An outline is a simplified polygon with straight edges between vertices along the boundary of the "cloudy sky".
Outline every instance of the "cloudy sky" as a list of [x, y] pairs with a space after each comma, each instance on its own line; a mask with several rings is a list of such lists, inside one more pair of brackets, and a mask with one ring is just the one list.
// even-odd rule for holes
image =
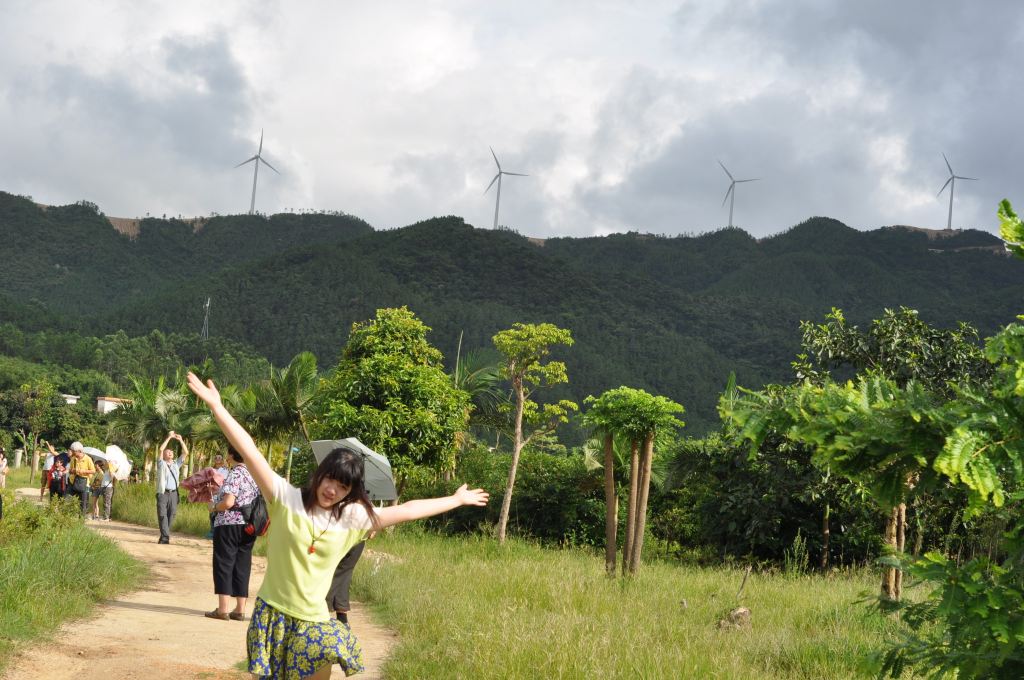
[[1014, 0], [984, 2], [801, 0], [584, 0], [324, 2], [191, 2], [3, 0], [0, 44], [0, 189], [56, 205], [87, 198], [112, 216], [225, 214], [248, 210], [253, 166], [231, 167], [254, 154], [263, 128], [265, 157], [281, 174], [261, 170], [256, 209], [267, 212], [313, 209], [340, 210], [362, 217], [378, 228], [396, 228], [436, 215], [458, 214], [477, 227], [493, 224], [494, 190], [483, 195], [496, 170], [487, 146], [492, 146], [505, 169], [530, 175], [504, 179], [500, 223], [532, 236], [588, 235], [630, 230], [669, 234], [710, 231], [728, 224], [724, 163], [737, 178], [761, 178], [738, 187], [734, 223], [757, 235], [777, 233], [812, 215], [828, 215], [863, 230], [896, 223], [943, 229], [949, 203], [935, 195], [948, 176], [942, 152], [958, 174], [981, 179], [957, 184], [954, 226], [996, 230], [996, 203], [1005, 196], [1024, 206], [1024, 135], [1020, 134], [1024, 96], [1024, 3]]

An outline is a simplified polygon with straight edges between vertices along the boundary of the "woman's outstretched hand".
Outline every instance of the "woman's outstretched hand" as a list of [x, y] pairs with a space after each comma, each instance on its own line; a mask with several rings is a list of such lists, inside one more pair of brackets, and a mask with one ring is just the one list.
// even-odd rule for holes
[[461, 505], [483, 506], [487, 504], [489, 499], [489, 493], [481, 489], [477, 489], [469, 490], [467, 484], [463, 484], [453, 495], [460, 501]]
[[212, 410], [216, 406], [221, 405], [221, 398], [219, 392], [212, 380], [207, 380], [205, 384], [193, 372], [189, 372], [187, 376], [187, 381], [189, 389]]

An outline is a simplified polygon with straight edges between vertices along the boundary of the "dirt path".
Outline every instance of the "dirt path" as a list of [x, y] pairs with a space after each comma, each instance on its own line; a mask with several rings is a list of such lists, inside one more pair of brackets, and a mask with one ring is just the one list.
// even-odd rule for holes
[[[31, 647], [21, 651], [3, 680], [53, 680], [92, 677], [104, 679], [204, 678], [214, 680], [252, 677], [244, 671], [246, 622], [208, 620], [202, 614], [217, 605], [212, 590], [211, 562], [212, 542], [174, 533], [170, 545], [157, 545], [157, 530], [115, 521], [103, 522], [88, 521], [89, 527], [117, 542], [127, 552], [150, 566], [152, 577], [144, 588], [101, 603], [92, 618], [65, 623], [57, 634], [64, 644]], [[354, 677], [367, 680], [380, 678], [379, 667], [395, 637], [393, 633], [371, 623], [365, 608], [355, 602], [349, 619], [362, 645], [367, 672]], [[266, 565], [265, 558], [254, 556], [250, 592], [254, 597], [262, 582]], [[18, 497], [37, 498], [38, 490], [18, 489]], [[331, 678], [346, 677], [336, 665]]]

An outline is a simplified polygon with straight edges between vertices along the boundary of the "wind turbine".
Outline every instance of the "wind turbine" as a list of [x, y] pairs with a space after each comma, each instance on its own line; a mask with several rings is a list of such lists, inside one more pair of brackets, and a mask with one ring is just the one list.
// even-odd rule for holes
[[731, 181], [731, 182], [722, 203], [723, 207], [727, 199], [730, 205], [728, 226], [733, 227], [733, 213], [735, 193], [735, 188], [736, 184], [757, 181], [759, 178], [736, 180], [731, 174], [721, 161], [718, 161], [719, 164]]
[[955, 175], [948, 160], [943, 153], [943, 157], [949, 171], [950, 176], [937, 194], [938, 198], [948, 185], [950, 189], [949, 212], [948, 213], [947, 230], [951, 230], [953, 202], [955, 187], [955, 180], [958, 179], [964, 180], [977, 181], [977, 178], [964, 177]]
[[502, 175], [523, 176], [529, 176], [525, 174], [503, 171], [495, 154], [493, 148], [489, 147], [498, 169], [497, 173], [483, 194], [486, 194], [496, 181], [497, 183], [497, 190], [494, 223], [494, 229], [498, 228], [498, 219], [500, 202], [501, 182]]
[[257, 154], [235, 166], [237, 168], [250, 162], [254, 162], [254, 173], [252, 195], [249, 214], [253, 214], [254, 210], [256, 191], [258, 172], [259, 166], [261, 162], [276, 173], [280, 174], [276, 169], [263, 159], [261, 155], [263, 139], [263, 131], [261, 128], [261, 135]]

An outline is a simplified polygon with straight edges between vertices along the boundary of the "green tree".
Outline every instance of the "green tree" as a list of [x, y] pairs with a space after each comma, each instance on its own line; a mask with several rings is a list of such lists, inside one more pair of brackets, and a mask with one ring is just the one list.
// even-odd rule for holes
[[[498, 522], [499, 543], [504, 543], [518, 464], [522, 449], [533, 437], [553, 430], [559, 423], [567, 422], [567, 413], [578, 408], [574, 402], [566, 400], [540, 406], [530, 398], [537, 387], [568, 382], [565, 363], [557, 361], [542, 362], [549, 357], [552, 345], [572, 346], [573, 342], [571, 332], [548, 323], [536, 324], [514, 323], [512, 328], [497, 333], [493, 338], [494, 345], [504, 358], [502, 373], [511, 383], [514, 397], [513, 436], [513, 450], [507, 485]], [[524, 435], [524, 423], [535, 427], [529, 435]]]
[[441, 353], [426, 340], [428, 329], [407, 307], [378, 309], [374, 320], [353, 324], [348, 342], [334, 371], [323, 381], [317, 401], [317, 415], [309, 424], [313, 436], [333, 439], [355, 435], [364, 443], [388, 457], [394, 471], [398, 490], [401, 495], [408, 473], [416, 466], [425, 466], [442, 473], [454, 468], [458, 433], [465, 430], [468, 396], [456, 388], [441, 366]]
[[179, 431], [183, 436], [190, 437], [197, 411], [193, 397], [187, 394], [179, 387], [168, 387], [162, 376], [154, 382], [131, 376], [130, 381], [132, 385], [129, 400], [110, 413], [109, 424], [111, 434], [143, 451], [143, 473], [145, 481], [149, 481], [151, 470], [161, 453], [155, 449], [170, 430]]

